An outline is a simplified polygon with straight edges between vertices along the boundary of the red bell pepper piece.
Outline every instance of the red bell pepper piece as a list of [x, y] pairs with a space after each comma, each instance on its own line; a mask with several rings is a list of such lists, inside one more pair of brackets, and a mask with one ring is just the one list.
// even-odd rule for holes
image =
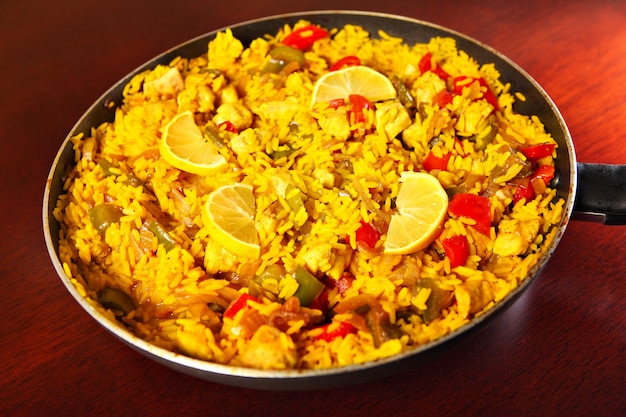
[[345, 56], [339, 60], [334, 64], [330, 67], [330, 71], [334, 71], [350, 66], [357, 66], [361, 65], [361, 63], [360, 59], [356, 56]]
[[[462, 94], [463, 89], [471, 84], [476, 81], [479, 82], [480, 86], [485, 88], [487, 90], [483, 94], [482, 98], [486, 100], [490, 104], [497, 110], [499, 109], [499, 106], [497, 98], [489, 86], [485, 79], [481, 78], [476, 78], [464, 76], [458, 76], [453, 81], [453, 93], [458, 95]], [[467, 79], [471, 79], [473, 81], [468, 82]]]
[[[350, 323], [346, 322], [339, 322], [337, 327], [337, 325], [329, 324], [322, 327], [323, 331], [321, 334], [315, 337], [315, 340], [324, 340], [329, 342], [338, 337], [344, 337], [349, 334], [353, 333], [357, 333], [357, 328]], [[329, 331], [331, 325], [335, 328]]]
[[534, 172], [532, 176], [534, 178], [538, 178], [542, 179], [545, 183], [545, 184], [549, 184], [552, 179], [554, 179], [555, 173], [555, 167], [550, 165], [540, 165]]
[[452, 268], [465, 265], [469, 255], [469, 243], [466, 236], [462, 235], [458, 235], [443, 240], [441, 242], [446, 254], [450, 261], [450, 264]]
[[335, 109], [336, 109], [345, 105], [345, 99], [341, 98], [337, 98], [339, 99], [333, 99], [329, 101], [329, 107]]
[[330, 289], [326, 286], [319, 295], [313, 300], [308, 308], [322, 310], [320, 311], [324, 312], [328, 311], [330, 307], [329, 294]]
[[452, 103], [454, 95], [448, 91], [447, 90], [443, 90], [433, 96], [433, 103], [438, 105], [441, 109], [445, 108], [448, 104]]
[[352, 106], [352, 112], [355, 116], [355, 120], [358, 124], [366, 121], [365, 110], [373, 109], [372, 103], [365, 97], [361, 95], [354, 94], [349, 95], [349, 100]]
[[351, 286], [354, 280], [354, 276], [345, 271], [339, 279], [335, 279], [329, 276], [325, 276], [320, 280], [325, 286], [321, 293], [313, 300], [309, 306], [309, 308], [321, 310], [323, 312], [327, 312], [330, 308], [329, 294], [335, 287], [342, 296]]
[[450, 76], [438, 63], [433, 60], [432, 53], [428, 52], [421, 58], [418, 64], [419, 69], [421, 74], [430, 71], [436, 75], [443, 80], [446, 81]]
[[475, 220], [475, 223], [472, 227], [479, 232], [489, 237], [491, 224], [491, 206], [488, 198], [473, 194], [461, 193], [454, 196], [448, 207], [450, 213], [457, 217], [466, 217]]
[[229, 121], [225, 121], [225, 122], [220, 123], [218, 127], [230, 132], [237, 134], [238, 132], [238, 130], [233, 123]]
[[423, 162], [423, 166], [426, 171], [430, 172], [436, 169], [443, 170], [447, 170], [448, 161], [449, 161], [451, 157], [451, 153], [447, 153], [440, 157], [435, 156], [431, 150], [427, 155]]
[[513, 197], [515, 203], [517, 203], [524, 198], [527, 202], [534, 198], [536, 194], [533, 184], [536, 179], [540, 179], [547, 185], [554, 178], [555, 172], [555, 168], [550, 165], [541, 165], [535, 169], [535, 170], [530, 177], [524, 179], [522, 183], [518, 184]]
[[[360, 221], [361, 226], [357, 229], [355, 237], [357, 244], [361, 243], [366, 245], [370, 248], [374, 248], [381, 236], [381, 233], [379, 232], [370, 225], [363, 220]], [[349, 239], [347, 236], [346, 240], [349, 244]]]
[[248, 294], [242, 294], [227, 308], [223, 315], [226, 318], [232, 318], [241, 310], [248, 307], [248, 301], [252, 300], [258, 302], [257, 298]]
[[499, 105], [498, 100], [496, 96], [493, 92], [491, 88], [488, 84], [483, 78], [479, 78], [478, 80], [481, 86], [486, 88], [486, 90], [483, 94], [483, 98], [494, 107], [495, 111], [499, 109]]
[[285, 37], [282, 42], [283, 44], [300, 50], [304, 50], [310, 48], [316, 40], [326, 38], [329, 34], [326, 30], [314, 25], [308, 25], [295, 30]]
[[529, 159], [534, 161], [548, 156], [552, 155], [555, 148], [555, 144], [541, 144], [537, 145], [526, 147], [519, 150]]
[[516, 204], [523, 199], [527, 202], [533, 199], [535, 195], [534, 190], [529, 181], [527, 185], [521, 185], [523, 184], [518, 185], [515, 191], [513, 198], [515, 204]]

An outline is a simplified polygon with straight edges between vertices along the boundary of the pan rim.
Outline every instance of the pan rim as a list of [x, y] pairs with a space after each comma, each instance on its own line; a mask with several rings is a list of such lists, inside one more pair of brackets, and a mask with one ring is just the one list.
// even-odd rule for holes
[[[46, 247], [53, 265], [65, 287], [84, 310], [98, 323], [128, 346], [162, 364], [191, 375], [228, 385], [263, 389], [296, 390], [321, 387], [317, 381], [325, 381], [324, 387], [347, 385], [348, 380], [373, 369], [387, 366], [396, 367], [395, 374], [408, 358], [414, 358], [456, 339], [496, 316], [512, 304], [513, 300], [522, 295], [540, 273], [554, 253], [572, 214], [576, 189], [577, 168], [573, 142], [562, 115], [553, 101], [545, 91], [529, 74], [501, 52], [471, 37], [444, 26], [405, 16], [386, 13], [352, 10], [321, 10], [279, 14], [250, 20], [219, 28], [192, 38], [176, 45], [138, 66], [110, 87], [83, 113], [62, 142], [50, 168], [45, 185], [42, 215]], [[431, 342], [390, 357], [362, 364], [314, 370], [288, 370], [276, 371], [237, 367], [210, 362], [185, 356], [157, 346], [141, 339], [119, 324], [111, 321], [83, 297], [65, 273], [58, 254], [58, 245], [55, 241], [50, 225], [55, 220], [52, 214], [58, 195], [53, 196], [52, 185], [58, 174], [58, 166], [73, 137], [87, 117], [104, 102], [113, 90], [126, 82], [135, 74], [188, 45], [205, 39], [221, 31], [279, 19], [313, 17], [326, 15], [364, 16], [403, 21], [440, 30], [474, 44], [503, 60], [522, 76], [527, 79], [542, 96], [554, 114], [564, 135], [569, 165], [570, 186], [563, 209], [563, 213], [557, 236], [533, 268], [519, 286], [483, 315], [472, 319], [469, 323]], [[366, 380], [358, 378], [358, 383]], [[371, 379], [381, 379], [377, 376]]]

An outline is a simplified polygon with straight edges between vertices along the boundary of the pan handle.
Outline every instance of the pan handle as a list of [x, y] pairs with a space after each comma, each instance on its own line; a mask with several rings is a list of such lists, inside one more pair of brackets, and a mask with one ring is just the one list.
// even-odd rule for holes
[[626, 225], [626, 165], [619, 165], [577, 162], [577, 173], [578, 189], [574, 205], [573, 219], [600, 222], [606, 225]]

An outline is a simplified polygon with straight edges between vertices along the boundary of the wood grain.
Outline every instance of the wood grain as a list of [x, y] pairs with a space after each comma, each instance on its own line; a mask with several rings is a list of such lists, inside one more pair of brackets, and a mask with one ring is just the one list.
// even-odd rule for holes
[[503, 52], [527, 71], [545, 88], [560, 108], [574, 138], [578, 159], [585, 162], [626, 163], [624, 135], [626, 104], [626, 3], [618, 0], [597, 2], [553, 0], [507, 1], [385, 1], [271, 0], [251, 4], [240, 0], [171, 2], [106, 0], [52, 2], [41, 0], [4, 1], [0, 8], [0, 133], [1, 205], [0, 277], [2, 285], [0, 341], [0, 415], [95, 415], [344, 416], [361, 415], [566, 416], [621, 415], [626, 414], [625, 373], [626, 311], [624, 227], [571, 222], [551, 262], [516, 304], [482, 330], [456, 344], [446, 355], [386, 380], [339, 389], [300, 393], [254, 391], [219, 385], [184, 375], [154, 363], [117, 341], [84, 313], [56, 276], [43, 243], [41, 211], [45, 179], [57, 149], [78, 118], [109, 86], [149, 58], [190, 38], [237, 22], [287, 12], [322, 9], [356, 9], [395, 13], [440, 24], [473, 37]]

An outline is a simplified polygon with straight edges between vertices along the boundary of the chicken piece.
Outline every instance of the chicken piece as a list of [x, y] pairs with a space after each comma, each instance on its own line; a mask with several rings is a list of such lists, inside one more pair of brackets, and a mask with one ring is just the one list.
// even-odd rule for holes
[[459, 114], [458, 119], [454, 127], [460, 136], [467, 137], [478, 134], [484, 130], [485, 128], [489, 126], [489, 115], [493, 112], [493, 108], [486, 100], [479, 100], [469, 104], [467, 110]]
[[314, 178], [316, 178], [323, 187], [331, 190], [334, 185], [335, 187], [335, 176], [325, 168], [321, 167], [316, 167], [312, 174]]
[[215, 103], [216, 97], [214, 92], [210, 87], [205, 85], [197, 86], [196, 98], [198, 105], [198, 112], [208, 113], [215, 110]]
[[237, 315], [240, 316], [238, 320], [223, 320], [223, 324], [220, 333], [221, 331], [222, 336], [227, 335], [228, 337], [232, 337], [244, 339], [249, 339], [256, 333], [258, 329], [267, 324], [267, 316], [261, 314], [258, 310], [251, 308], [247, 308], [240, 310]]
[[143, 90], [146, 95], [167, 95], [174, 96], [184, 89], [184, 81], [180, 73], [176, 67], [172, 67], [159, 77], [144, 83]]
[[389, 101], [376, 104], [376, 128], [378, 132], [384, 132], [389, 141], [393, 139], [412, 124], [411, 119], [406, 109], [401, 103], [393, 101]]
[[278, 215], [281, 210], [282, 210], [282, 206], [278, 200], [275, 200], [267, 206], [262, 212], [260, 217], [258, 221], [258, 225], [260, 229], [264, 231], [264, 235], [268, 236], [275, 235], [280, 227], [289, 219], [286, 217], [279, 218]]
[[444, 81], [431, 71], [425, 73], [416, 80], [411, 91], [417, 103], [432, 103], [436, 94], [446, 89], [446, 82]]
[[213, 275], [219, 272], [234, 271], [238, 264], [237, 256], [229, 252], [218, 243], [212, 239], [209, 239], [205, 247], [204, 264], [205, 270], [209, 275]]
[[333, 112], [329, 112], [318, 119], [319, 126], [323, 131], [332, 137], [339, 140], [347, 140], [351, 134], [350, 123], [344, 108], [340, 108]]
[[197, 74], [188, 74], [184, 81], [184, 90], [180, 92], [177, 98], [177, 102], [180, 112], [187, 110], [195, 112], [209, 113], [215, 111], [216, 99], [216, 94], [211, 88], [212, 79], [205, 74]]
[[222, 88], [219, 92], [219, 98], [220, 104], [235, 103], [239, 101], [239, 95], [236, 88], [234, 84], [228, 84]]
[[539, 219], [525, 221], [520, 224], [520, 229], [521, 233], [525, 240], [529, 244], [533, 242], [536, 238], [538, 234], [541, 227], [541, 223]]
[[495, 256], [491, 257], [485, 265], [485, 269], [491, 272], [497, 277], [508, 281], [515, 278], [511, 276], [511, 271], [515, 269], [520, 263], [520, 259], [516, 256]]
[[380, 258], [376, 264], [374, 271], [375, 275], [380, 276], [390, 277], [393, 275], [392, 273], [397, 267], [401, 269], [401, 272], [394, 276], [399, 276], [403, 275], [405, 269], [411, 266], [412, 262], [406, 257], [406, 265], [400, 265], [404, 257], [400, 255], [382, 254]]
[[294, 182], [292, 177], [290, 173], [284, 169], [280, 168], [275, 171], [271, 177], [271, 181], [275, 191], [277, 195], [281, 197], [286, 198], [287, 191], [289, 186], [294, 186]]
[[408, 147], [425, 152], [425, 148], [424, 143], [429, 142], [426, 139], [427, 128], [427, 124], [422, 123], [417, 117], [416, 120], [402, 132], [402, 138], [404, 142]]
[[483, 234], [477, 231], [472, 227], [467, 227], [468, 231], [472, 238], [476, 252], [474, 253], [482, 259], [486, 259], [491, 255], [490, 250], [491, 237]]
[[179, 93], [176, 99], [179, 111], [182, 112], [187, 111], [196, 112], [198, 108], [198, 104], [196, 100], [196, 92], [195, 88], [186, 88]]
[[493, 253], [500, 256], [511, 256], [520, 255], [524, 253], [528, 250], [529, 246], [535, 239], [540, 227], [540, 223], [537, 219], [520, 222], [516, 220], [504, 219], [498, 224], [498, 232], [494, 244]]
[[352, 260], [353, 255], [353, 251], [351, 247], [347, 245], [345, 249], [341, 250], [335, 250], [331, 255], [331, 268], [327, 271], [327, 275], [336, 280], [338, 280], [342, 277], [345, 270], [350, 264]]
[[493, 286], [490, 282], [484, 281], [466, 281], [466, 282], [455, 287], [454, 295], [457, 303], [457, 308], [459, 315], [465, 318], [480, 311], [490, 302], [494, 299], [495, 291]]
[[242, 363], [246, 366], [268, 370], [273, 369], [277, 370], [294, 368], [297, 363], [298, 357], [296, 347], [291, 337], [276, 328], [269, 325], [262, 325], [254, 334], [248, 343], [245, 345], [240, 354]]
[[177, 345], [180, 350], [190, 356], [210, 361], [216, 359], [216, 352], [209, 347], [209, 344], [215, 344], [215, 340], [211, 331], [201, 323], [195, 322], [189, 319], [183, 319], [178, 321], [179, 326], [175, 335], [175, 340]]
[[217, 108], [216, 113], [213, 119], [214, 123], [218, 126], [225, 122], [229, 122], [240, 132], [248, 128], [252, 125], [253, 117], [251, 112], [242, 104], [238, 102], [228, 102], [222, 104]]
[[257, 130], [253, 129], [247, 129], [230, 139], [230, 146], [232, 150], [235, 154], [240, 155], [251, 154], [255, 152], [259, 146], [259, 140], [257, 136]]
[[329, 243], [322, 243], [311, 247], [307, 245], [303, 246], [298, 254], [298, 258], [304, 262], [308, 270], [315, 274], [319, 272], [325, 273], [329, 271], [334, 260], [334, 255], [332, 245]]
[[296, 101], [280, 100], [271, 100], [267, 101], [264, 101], [259, 104], [253, 109], [260, 118], [264, 120], [274, 120], [276, 115], [280, 114], [282, 120], [294, 120], [298, 111], [299, 111], [300, 106]]

